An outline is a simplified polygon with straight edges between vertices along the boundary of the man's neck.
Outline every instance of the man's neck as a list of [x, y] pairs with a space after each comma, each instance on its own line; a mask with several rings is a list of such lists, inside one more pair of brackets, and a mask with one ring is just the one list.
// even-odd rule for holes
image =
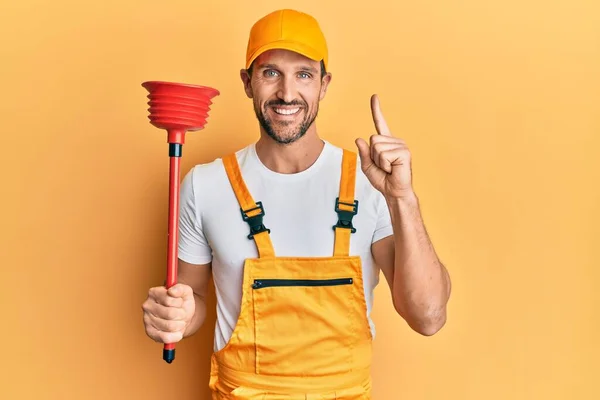
[[263, 134], [256, 144], [256, 153], [262, 163], [268, 168], [273, 171], [284, 174], [298, 173], [307, 169], [316, 161], [323, 150], [325, 144], [315, 132], [308, 132], [301, 139], [293, 143], [285, 145], [277, 143], [271, 138]]

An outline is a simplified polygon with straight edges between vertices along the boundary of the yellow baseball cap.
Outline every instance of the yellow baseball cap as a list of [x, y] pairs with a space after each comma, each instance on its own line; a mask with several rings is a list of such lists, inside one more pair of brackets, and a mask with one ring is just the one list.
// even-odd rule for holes
[[246, 68], [249, 68], [252, 63], [259, 55], [268, 50], [275, 49], [283, 49], [296, 52], [316, 61], [323, 61], [326, 68], [328, 61], [328, 51], [324, 34], [315, 18], [305, 13], [290, 9], [282, 9], [270, 13], [260, 19], [252, 26], [248, 42], [246, 58]]

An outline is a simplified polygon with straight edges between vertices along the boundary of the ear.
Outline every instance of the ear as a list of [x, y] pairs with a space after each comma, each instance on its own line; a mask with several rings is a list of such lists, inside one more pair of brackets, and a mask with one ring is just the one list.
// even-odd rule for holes
[[241, 69], [240, 72], [240, 76], [243, 83], [245, 92], [247, 96], [247, 97], [251, 98], [253, 97], [251, 83], [251, 77], [248, 70], [246, 69]]
[[322, 78], [320, 94], [320, 100], [323, 100], [325, 96], [328, 87], [332, 79], [332, 74], [328, 71], [325, 76]]

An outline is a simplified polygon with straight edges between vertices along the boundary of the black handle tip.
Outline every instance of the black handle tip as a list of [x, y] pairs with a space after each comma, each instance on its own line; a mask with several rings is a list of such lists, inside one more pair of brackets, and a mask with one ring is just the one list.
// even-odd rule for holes
[[167, 363], [171, 364], [175, 358], [175, 349], [167, 350], [163, 349], [163, 358]]

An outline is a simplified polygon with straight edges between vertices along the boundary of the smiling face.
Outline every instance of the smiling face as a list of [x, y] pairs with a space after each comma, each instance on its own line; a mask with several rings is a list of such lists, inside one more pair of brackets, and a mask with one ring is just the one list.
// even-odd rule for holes
[[305, 135], [307, 131], [314, 128], [314, 121], [318, 113], [319, 103], [324, 97], [331, 78], [329, 73], [322, 74], [322, 64], [294, 52], [283, 50], [270, 50], [260, 55], [254, 62], [250, 71], [242, 70], [241, 75], [247, 96], [253, 99], [255, 113], [263, 131], [274, 140], [281, 144], [293, 143]]

